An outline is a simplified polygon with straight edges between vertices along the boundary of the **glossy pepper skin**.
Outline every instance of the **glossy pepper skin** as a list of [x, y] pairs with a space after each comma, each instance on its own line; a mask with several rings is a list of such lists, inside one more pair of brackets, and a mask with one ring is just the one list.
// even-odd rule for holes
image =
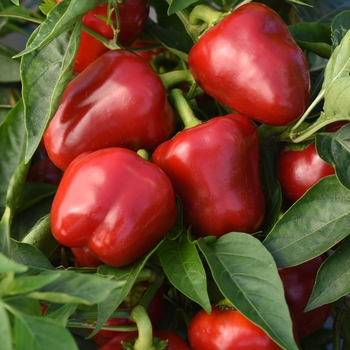
[[176, 194], [180, 197], [183, 208], [183, 220], [186, 227], [192, 226], [192, 231], [195, 236], [206, 236], [213, 235], [217, 237], [233, 231], [252, 233], [258, 229], [264, 218], [264, 200], [260, 181], [259, 158], [259, 142], [257, 132], [253, 122], [244, 116], [236, 114], [223, 117], [216, 117], [196, 126], [181, 131], [172, 139], [160, 145], [153, 153], [151, 161], [163, 169], [173, 183]]
[[321, 179], [326, 176], [336, 173], [333, 167], [322, 160], [317, 153], [315, 144], [314, 142], [303, 149], [297, 150], [285, 148], [281, 152], [278, 157], [277, 168], [277, 177], [281, 185], [283, 196], [288, 199], [290, 203], [293, 203], [299, 199], [304, 193]]
[[310, 91], [310, 80], [308, 66], [305, 56], [292, 37], [286, 25], [278, 14], [264, 4], [253, 2], [239, 7], [203, 34], [190, 50], [188, 62], [191, 73], [201, 88], [210, 96], [232, 109], [261, 123], [278, 126], [290, 124], [298, 119], [308, 106]]
[[214, 304], [210, 315], [204, 310], [200, 310], [193, 318], [190, 323], [188, 332], [189, 342], [192, 350], [251, 350], [255, 349], [264, 350], [281, 350], [282, 348], [275, 343], [262, 329], [254, 324], [238, 311], [233, 308], [222, 308], [218, 307]]
[[[149, 14], [149, 4], [147, 0], [125, 0], [118, 4], [118, 8], [120, 20], [120, 31], [118, 35], [118, 42], [123, 46], [131, 46], [141, 33]], [[81, 29], [80, 43], [77, 54], [75, 59], [73, 71], [76, 73], [80, 73], [89, 65], [101, 55], [109, 50], [101, 41]], [[103, 3], [85, 15], [82, 20], [83, 25], [105, 38], [112, 40], [114, 36], [113, 30], [111, 26], [98, 16], [108, 18], [108, 3]], [[117, 19], [114, 11], [111, 16], [111, 18], [117, 28]], [[60, 0], [55, 1], [60, 3]]]
[[286, 301], [293, 315], [293, 319], [297, 330], [298, 336], [301, 338], [307, 337], [323, 326], [330, 315], [332, 307], [332, 304], [325, 304], [310, 311], [304, 312], [312, 292], [315, 282], [317, 273], [322, 263], [326, 260], [325, 256], [321, 255], [302, 264], [286, 268], [279, 268], [279, 272], [283, 285], [285, 293]]
[[164, 236], [175, 222], [177, 214], [177, 206], [174, 192], [171, 182], [161, 169], [145, 160], [133, 151], [123, 148], [109, 148], [81, 155], [66, 170], [56, 193], [51, 210], [51, 226], [52, 232], [57, 241], [63, 245], [70, 247], [85, 248], [102, 263], [117, 267], [124, 266], [136, 260], [155, 246]]
[[130, 51], [122, 49], [107, 52], [101, 56], [80, 74], [69, 83], [62, 96], [60, 104], [43, 137], [48, 156], [60, 169], [65, 170], [69, 163], [81, 153], [109, 147], [124, 147], [135, 150], [144, 149], [151, 151], [161, 143], [172, 137], [175, 129], [175, 117], [171, 106], [167, 99], [166, 91], [161, 80], [147, 61]]

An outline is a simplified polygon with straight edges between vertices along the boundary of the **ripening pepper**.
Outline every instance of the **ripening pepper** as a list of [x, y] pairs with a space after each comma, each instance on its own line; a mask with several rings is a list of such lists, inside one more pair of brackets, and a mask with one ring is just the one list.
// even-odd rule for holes
[[151, 161], [162, 169], [169, 177], [173, 184], [176, 193], [181, 200], [183, 211], [183, 222], [186, 227], [191, 226], [194, 236], [206, 236], [213, 235], [217, 237], [233, 231], [252, 233], [258, 229], [264, 218], [264, 201], [260, 178], [259, 141], [256, 128], [252, 121], [243, 115], [234, 114], [222, 117], [216, 117], [200, 124], [183, 130], [174, 136], [174, 138], [158, 146], [152, 155]]
[[53, 202], [50, 216], [52, 233], [58, 242], [66, 246], [87, 251], [95, 258], [94, 266], [104, 263], [108, 265], [118, 267], [126, 265], [136, 260], [153, 248], [165, 235], [175, 222], [177, 215], [177, 205], [173, 187], [169, 179], [160, 168], [144, 159], [135, 152], [125, 148], [112, 147], [82, 154], [69, 165], [62, 178]]
[[167, 99], [166, 90], [160, 78], [147, 61], [131, 51], [121, 49], [107, 52], [101, 56], [68, 84], [62, 96], [60, 104], [43, 137], [48, 156], [60, 169], [65, 170], [69, 163], [81, 153], [109, 147], [124, 147], [135, 150], [142, 149], [152, 151], [161, 143], [172, 137], [175, 129], [175, 116], [171, 106]]
[[191, 73], [198, 84], [207, 94], [233, 110], [261, 123], [278, 126], [287, 125], [299, 119], [308, 106], [310, 91], [310, 80], [308, 64], [304, 54], [294, 40], [286, 24], [277, 13], [267, 6], [260, 3], [252, 2], [240, 6], [206, 31], [193, 46], [189, 53], [188, 62]]
[[[147, 0], [126, 0], [117, 3], [117, 5], [120, 21], [119, 26], [118, 24], [115, 12], [112, 12], [111, 19], [115, 28], [119, 28], [118, 38], [118, 43], [123, 46], [131, 46], [141, 33], [149, 13], [149, 4]], [[80, 73], [89, 65], [101, 55], [109, 50], [102, 42], [85, 31], [81, 29], [80, 38], [80, 42], [77, 54], [75, 59], [73, 71], [76, 73]], [[84, 15], [82, 19], [82, 24], [99, 35], [107, 39], [112, 40], [114, 36], [113, 28], [106, 22], [104, 18], [108, 19], [108, 2], [98, 5], [98, 6]], [[57, 3], [62, 0], [56, 0]]]

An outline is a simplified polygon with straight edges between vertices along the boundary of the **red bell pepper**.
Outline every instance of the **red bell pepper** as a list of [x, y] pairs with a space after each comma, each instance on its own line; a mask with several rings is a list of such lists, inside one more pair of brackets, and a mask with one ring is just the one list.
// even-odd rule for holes
[[203, 34], [190, 50], [188, 60], [189, 67], [194, 78], [202, 89], [209, 95], [226, 106], [259, 122], [271, 125], [286, 125], [295, 121], [301, 116], [308, 106], [310, 91], [310, 79], [307, 61], [304, 54], [295, 42], [285, 23], [276, 12], [264, 4], [253, 2], [240, 6], [209, 29]]
[[143, 149], [151, 151], [161, 143], [172, 137], [175, 129], [175, 117], [171, 106], [167, 99], [166, 91], [160, 78], [155, 72], [149, 62], [129, 50], [114, 50], [106, 53], [101, 56], [80, 74], [70, 82], [64, 92], [58, 109], [44, 134], [44, 141], [47, 152], [51, 160], [63, 171], [73, 159], [82, 153], [108, 147], [126, 147], [134, 150]]
[[[119, 26], [115, 12], [112, 13], [111, 18], [115, 28], [119, 28], [118, 39], [118, 43], [123, 46], [129, 46], [138, 38], [141, 33], [149, 14], [149, 4], [147, 0], [126, 0], [117, 3], [120, 21]], [[75, 59], [73, 71], [76, 73], [80, 73], [89, 65], [101, 55], [109, 50], [102, 42], [83, 30], [81, 32], [80, 43], [77, 54]], [[112, 40], [114, 36], [113, 28], [100, 17], [108, 18], [108, 3], [103, 3], [85, 15], [82, 20], [82, 24], [106, 39]], [[57, 3], [62, 0], [56, 0]]]
[[183, 208], [183, 216], [184, 226], [191, 227], [194, 236], [206, 236], [213, 235], [217, 237], [233, 231], [252, 233], [258, 229], [264, 218], [264, 200], [260, 178], [260, 168], [259, 141], [257, 131], [251, 120], [242, 115], [233, 114], [225, 117], [217, 117], [179, 132], [174, 138], [158, 146], [152, 156], [151, 161], [162, 169], [168, 175], [174, 186], [175, 191], [181, 200]]
[[153, 248], [165, 235], [175, 222], [177, 215], [177, 204], [172, 184], [163, 171], [153, 164], [147, 161], [133, 151], [123, 148], [108, 148], [84, 154], [72, 162], [65, 172], [53, 201], [51, 212], [51, 224], [52, 232], [57, 241], [63, 245], [88, 250], [97, 262], [117, 267], [126, 265], [136, 260]]

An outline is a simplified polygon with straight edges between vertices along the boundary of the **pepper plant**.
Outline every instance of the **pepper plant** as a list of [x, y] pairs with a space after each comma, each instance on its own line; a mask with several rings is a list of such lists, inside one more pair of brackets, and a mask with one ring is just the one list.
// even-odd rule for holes
[[[268, 339], [276, 349], [350, 349], [350, 303], [349, 255], [350, 251], [350, 103], [350, 5], [348, 0], [280, 0], [242, 1], [150, 0], [142, 6], [142, 21], [132, 0], [0, 0], [0, 337], [2, 350], [74, 349], [172, 349], [171, 339], [180, 346], [197, 348], [201, 322], [192, 324], [195, 315], [215, 315], [227, 308], [251, 329], [252, 348], [261, 339]], [[287, 178], [305, 179], [313, 165], [310, 159], [289, 161], [287, 170], [277, 163], [283, 151], [301, 151], [313, 144], [313, 159], [324, 162], [331, 171], [321, 175], [300, 193]], [[165, 310], [156, 326], [148, 319], [153, 296], [163, 290]], [[210, 340], [216, 339], [220, 349], [230, 348], [230, 341], [214, 329]], [[35, 165], [45, 159], [46, 166], [39, 171], [56, 175], [54, 184], [41, 174], [35, 177]], [[116, 332], [110, 344], [98, 343], [105, 331]], [[108, 162], [100, 154], [128, 154], [132, 162], [118, 156]], [[279, 181], [284, 170], [288, 188], [288, 197]], [[155, 174], [170, 188], [165, 191]], [[125, 40], [128, 25], [132, 39]], [[17, 39], [24, 43], [22, 47], [13, 44]], [[78, 59], [85, 64], [77, 69]], [[241, 325], [232, 323], [233, 330]]]

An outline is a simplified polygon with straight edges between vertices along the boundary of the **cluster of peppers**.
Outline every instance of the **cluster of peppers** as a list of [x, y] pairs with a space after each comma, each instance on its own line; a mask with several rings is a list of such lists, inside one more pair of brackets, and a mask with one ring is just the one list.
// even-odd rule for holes
[[[51, 227], [53, 235], [60, 244], [70, 248], [79, 266], [93, 267], [105, 264], [115, 267], [123, 267], [140, 258], [154, 248], [173, 227], [178, 217], [182, 215], [184, 227], [195, 237], [220, 236], [233, 231], [252, 234], [258, 231], [264, 220], [266, 199], [261, 180], [258, 124], [285, 126], [297, 121], [309, 105], [310, 81], [308, 65], [303, 52], [294, 41], [286, 25], [276, 12], [261, 3], [247, 3], [226, 14], [219, 13], [203, 5], [196, 6], [189, 16], [193, 24], [211, 18], [206, 28], [189, 52], [187, 70], [181, 70], [172, 82], [165, 73], [162, 77], [142, 55], [125, 48], [111, 49], [85, 31], [81, 31], [81, 40], [73, 70], [76, 75], [66, 87], [59, 106], [43, 137], [45, 148], [50, 159], [63, 174], [51, 208]], [[118, 43], [123, 47], [131, 47], [139, 37], [149, 12], [149, 4], [144, 0], [125, 0], [109, 18], [107, 4], [103, 4], [83, 17], [83, 26], [112, 41], [118, 28]], [[195, 316], [189, 330], [189, 342], [193, 350], [219, 349], [214, 336], [212, 343], [203, 342], [207, 319], [215, 319], [218, 328], [222, 318], [233, 317], [248, 330], [240, 346], [233, 333], [225, 348], [221, 342], [220, 349], [242, 348], [252, 348], [248, 340], [260, 338], [259, 349], [281, 349], [264, 332], [227, 304], [217, 303], [209, 316], [204, 310]], [[325, 306], [322, 318], [317, 324], [305, 320], [303, 310], [293, 291], [286, 298], [290, 305], [299, 305], [299, 311], [294, 308], [292, 317], [296, 325], [296, 338], [311, 334], [323, 323], [330, 313], [330, 305]], [[229, 112], [204, 120], [199, 120], [188, 101], [199, 94], [215, 100]], [[126, 342], [137, 335], [133, 332], [115, 339], [107, 346], [101, 330], [95, 339], [102, 346], [101, 350], [129, 348]], [[176, 336], [156, 331], [154, 335], [161, 339], [169, 339], [169, 345], [148, 345], [158, 349], [190, 349], [182, 339], [172, 340]], [[278, 175], [283, 188], [292, 184], [292, 171], [283, 171], [288, 163], [288, 150], [283, 150]], [[295, 269], [279, 269], [282, 280], [298, 289]], [[322, 261], [316, 261], [313, 268], [305, 267], [309, 272], [309, 284], [307, 294], [311, 292], [317, 269]], [[300, 197], [307, 188], [295, 196], [287, 196], [292, 202]], [[249, 50], [245, 52], [243, 42], [250, 42]], [[133, 348], [141, 349], [136, 340]], [[138, 323], [138, 315], [131, 318]], [[143, 337], [139, 327], [139, 338]]]

